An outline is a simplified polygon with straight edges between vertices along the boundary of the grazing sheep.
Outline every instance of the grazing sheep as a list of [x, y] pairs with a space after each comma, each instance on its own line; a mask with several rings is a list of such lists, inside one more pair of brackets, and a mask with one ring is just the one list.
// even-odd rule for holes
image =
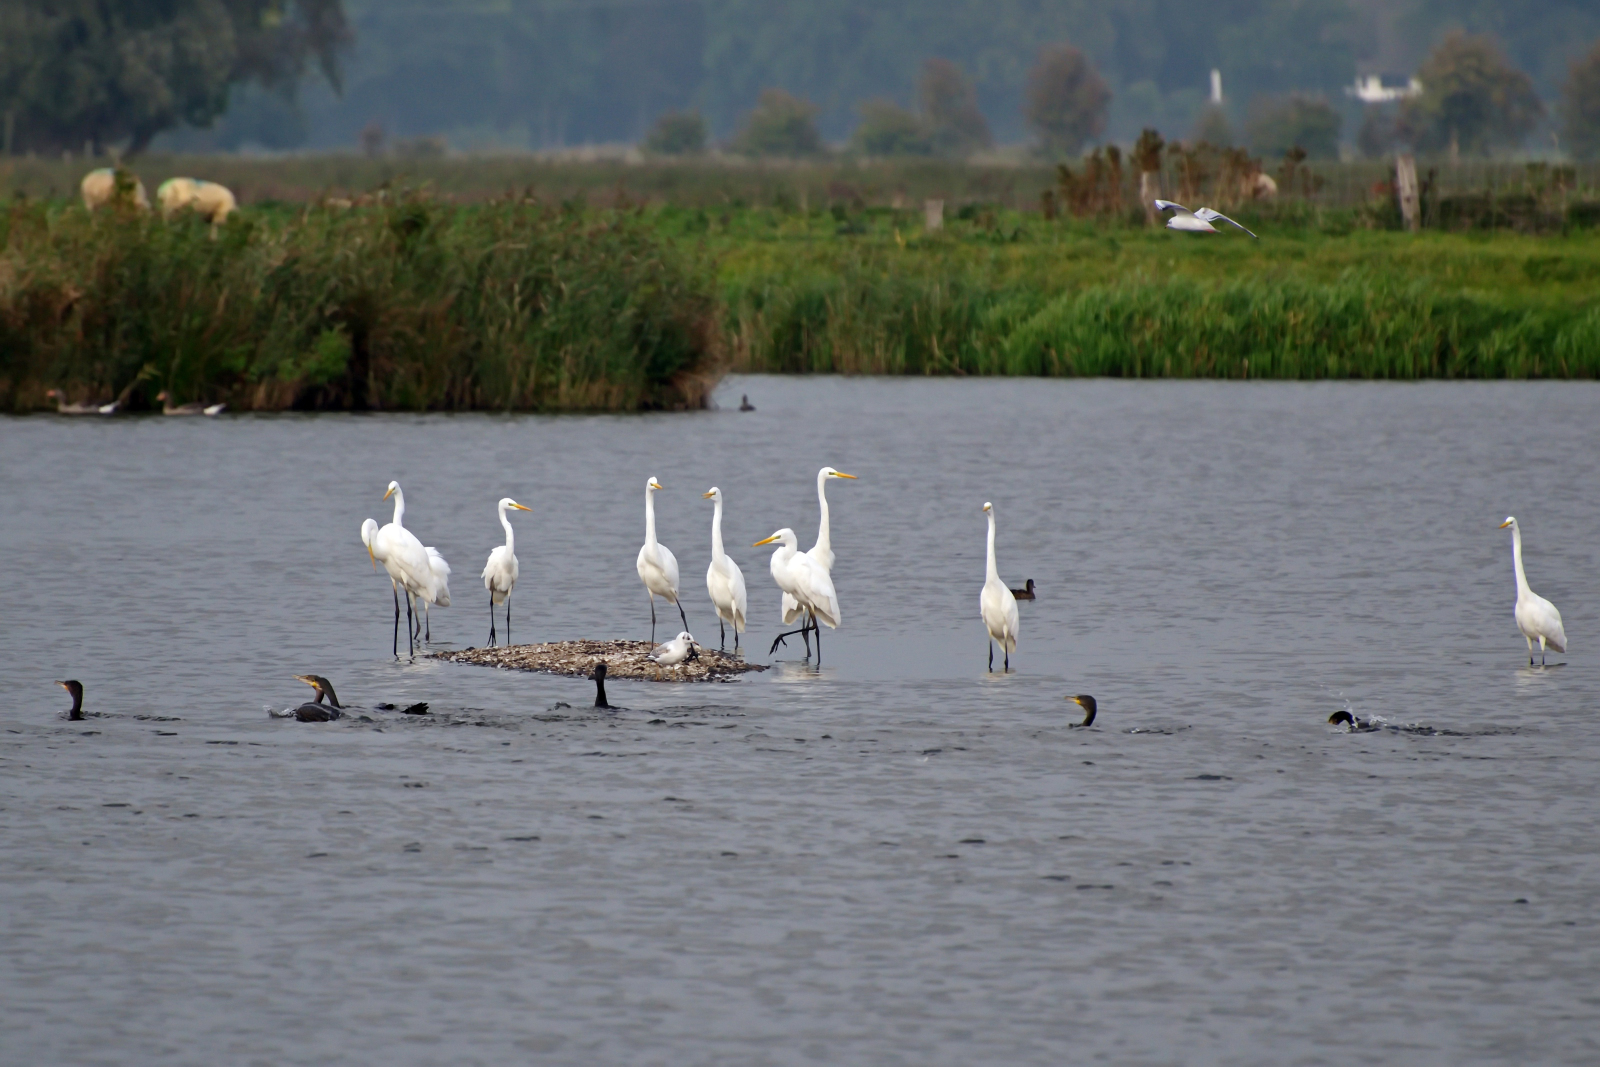
[[[112, 168], [99, 168], [85, 175], [80, 185], [80, 190], [85, 207], [91, 212], [111, 204], [117, 195], [116, 170]], [[133, 201], [140, 210], [148, 210], [150, 205], [146, 190], [141, 181], [135, 176], [130, 175], [133, 179]]]
[[226, 187], [216, 183], [183, 177], [175, 177], [163, 182], [158, 191], [158, 198], [164, 217], [170, 217], [178, 211], [187, 208], [192, 208], [208, 221], [215, 225], [221, 223], [237, 209], [237, 202], [233, 194]]
[[1253, 199], [1270, 199], [1275, 198], [1278, 192], [1278, 185], [1275, 179], [1267, 174], [1259, 172], [1247, 180], [1243, 191], [1246, 197]]
[[195, 180], [185, 177], [174, 177], [166, 180], [158, 187], [157, 202], [164, 218], [170, 218], [173, 214], [192, 203], [195, 197]]

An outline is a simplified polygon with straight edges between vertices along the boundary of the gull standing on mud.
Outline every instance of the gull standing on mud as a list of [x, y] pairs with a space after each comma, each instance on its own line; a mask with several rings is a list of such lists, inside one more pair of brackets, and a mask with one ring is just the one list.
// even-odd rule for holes
[[492, 549], [482, 574], [482, 580], [490, 596], [491, 633], [488, 646], [493, 647], [497, 642], [494, 607], [504, 602], [506, 615], [506, 645], [511, 645], [510, 614], [509, 598], [519, 577], [519, 562], [514, 552], [514, 532], [507, 515], [508, 508], [525, 511], [531, 510], [508, 497], [500, 500], [497, 506], [498, 519], [505, 532], [505, 544]]
[[744, 578], [741, 570], [733, 560], [725, 554], [722, 535], [723, 497], [719, 487], [713, 487], [702, 495], [714, 501], [712, 528], [712, 558], [706, 577], [708, 591], [719, 620], [719, 651], [725, 650], [725, 623], [735, 629], [735, 651], [739, 651], [739, 635], [744, 631], [747, 611], [747, 596]]
[[692, 658], [697, 658], [696, 649], [697, 643], [690, 633], [683, 631], [673, 639], [657, 646], [646, 657], [659, 666], [676, 666]]
[[1221, 213], [1207, 207], [1203, 207], [1192, 212], [1183, 206], [1174, 202], [1158, 199], [1153, 202], [1157, 210], [1171, 210], [1175, 213], [1167, 222], [1167, 228], [1188, 232], [1213, 233], [1219, 232], [1211, 223], [1216, 220], [1224, 221], [1259, 240], [1254, 233]]
[[981, 614], [990, 638], [989, 653], [989, 670], [992, 671], [994, 642], [999, 641], [1005, 654], [1004, 667], [1009, 671], [1009, 653], [1015, 650], [1019, 629], [1019, 615], [1016, 598], [999, 576], [996, 562], [995, 543], [996, 534], [995, 517], [992, 503], [986, 502], [982, 509], [988, 516], [987, 555], [987, 574], [980, 598]]
[[1523, 563], [1520, 527], [1515, 517], [1508, 516], [1499, 528], [1511, 527], [1515, 578], [1517, 586], [1517, 596], [1514, 609], [1514, 618], [1518, 629], [1526, 639], [1529, 653], [1529, 666], [1533, 665], [1533, 639], [1538, 638], [1540, 647], [1540, 664], [1544, 663], [1546, 646], [1565, 654], [1567, 645], [1560, 613], [1552, 603], [1532, 591], [1526, 578]]
[[687, 623], [679, 597], [679, 568], [675, 556], [668, 548], [657, 542], [653, 498], [654, 492], [664, 487], [651, 475], [646, 484], [646, 539], [637, 556], [636, 569], [650, 596], [652, 627], [651, 640], [654, 644], [656, 620], [654, 600], [658, 595], [677, 606], [686, 631]]

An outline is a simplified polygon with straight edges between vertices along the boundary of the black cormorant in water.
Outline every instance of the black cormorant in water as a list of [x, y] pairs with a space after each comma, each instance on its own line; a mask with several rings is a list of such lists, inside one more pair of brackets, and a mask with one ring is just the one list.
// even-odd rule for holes
[[69, 721], [84, 721], [85, 717], [82, 712], [83, 687], [77, 679], [56, 682], [72, 696], [73, 703], [68, 715]]
[[1341, 709], [1331, 714], [1327, 720], [1330, 725], [1347, 725], [1352, 732], [1379, 730], [1380, 723], [1372, 720], [1364, 721], [1353, 715], [1349, 710]]
[[742, 411], [752, 411], [756, 410], [755, 406], [750, 403], [747, 395], [742, 395], [739, 410]]
[[1088, 727], [1094, 723], [1097, 713], [1097, 704], [1094, 697], [1086, 694], [1080, 694], [1064, 698], [1079, 705], [1086, 711], [1085, 719], [1080, 723], [1068, 724], [1074, 727]]
[[[316, 692], [315, 700], [301, 705], [293, 710], [294, 717], [301, 722], [322, 722], [333, 721], [343, 717], [343, 712], [330, 682], [324, 677], [316, 675], [298, 675], [294, 678], [313, 687]], [[327, 706], [322, 703], [325, 697], [328, 702]]]
[[607, 670], [606, 662], [602, 660], [595, 665], [591, 678], [596, 682], [596, 695], [594, 707], [604, 709], [610, 709], [614, 707], [608, 703], [604, 683]]
[[1021, 589], [1012, 589], [1011, 591], [1015, 599], [1020, 600], [1035, 600], [1034, 584], [1034, 580], [1030, 578], [1026, 582], [1025, 588]]

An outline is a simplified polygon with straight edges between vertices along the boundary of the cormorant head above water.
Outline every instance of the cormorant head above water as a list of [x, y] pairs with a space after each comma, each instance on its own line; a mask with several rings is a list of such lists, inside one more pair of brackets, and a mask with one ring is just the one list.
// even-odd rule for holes
[[1087, 712], [1082, 723], [1070, 724], [1076, 727], [1088, 727], [1094, 723], [1097, 713], [1097, 704], [1094, 697], [1086, 694], [1067, 696], [1066, 699], [1081, 706]]
[[594, 667], [592, 677], [596, 684], [596, 697], [594, 705], [597, 708], [608, 709], [612, 707], [608, 702], [604, 685], [607, 668], [605, 661], [601, 660]]
[[332, 707], [337, 708], [342, 707], [330, 682], [323, 676], [307, 674], [293, 676], [298, 680], [313, 687], [317, 693], [314, 703], [321, 704], [325, 698]]
[[69, 721], [84, 721], [84, 716], [82, 712], [83, 686], [79, 681], [75, 680], [56, 681], [57, 683], [71, 695], [73, 703], [68, 716]]

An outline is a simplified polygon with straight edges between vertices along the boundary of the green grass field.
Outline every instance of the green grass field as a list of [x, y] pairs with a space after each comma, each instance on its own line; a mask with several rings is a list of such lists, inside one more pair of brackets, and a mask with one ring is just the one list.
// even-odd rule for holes
[[1567, 225], [1543, 233], [1386, 231], [1370, 205], [1340, 208], [1294, 199], [1239, 209], [1235, 216], [1263, 236], [1180, 234], [1146, 227], [1136, 208], [1098, 221], [1046, 219], [990, 198], [951, 203], [942, 232], [925, 233], [921, 208], [873, 205], [855, 189], [813, 201], [778, 187], [748, 200], [702, 196], [599, 207], [534, 193], [460, 203], [426, 192], [389, 191], [348, 208], [276, 200], [251, 204], [214, 234], [198, 219], [106, 212], [91, 216], [72, 199], [14, 198], [0, 220], [0, 408], [36, 411], [52, 386], [74, 400], [125, 398], [129, 408], [147, 407], [162, 387], [179, 400], [224, 400], [236, 408], [623, 410], [696, 406], [726, 369], [800, 373], [1080, 375], [1269, 378], [1594, 378], [1600, 375], [1600, 231]]

